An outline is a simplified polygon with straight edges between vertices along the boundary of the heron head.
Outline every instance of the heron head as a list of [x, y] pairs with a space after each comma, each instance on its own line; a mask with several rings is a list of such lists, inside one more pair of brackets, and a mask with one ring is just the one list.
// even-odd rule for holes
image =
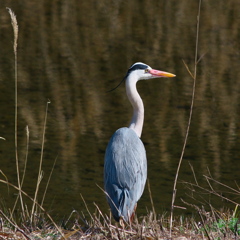
[[144, 63], [140, 62], [136, 62], [128, 69], [127, 73], [120, 83], [114, 88], [107, 92], [110, 92], [114, 90], [120, 86], [128, 77], [133, 76], [135, 75], [136, 81], [141, 80], [145, 80], [154, 78], [169, 77], [175, 77], [176, 75], [166, 72], [153, 69], [148, 65]]
[[140, 80], [145, 80], [154, 78], [169, 77], [175, 77], [176, 75], [166, 72], [158, 70], [153, 69], [148, 65], [144, 63], [140, 62], [138, 62], [134, 64], [128, 69], [127, 75], [126, 73], [125, 79], [129, 77], [130, 75], [135, 74], [139, 81]]

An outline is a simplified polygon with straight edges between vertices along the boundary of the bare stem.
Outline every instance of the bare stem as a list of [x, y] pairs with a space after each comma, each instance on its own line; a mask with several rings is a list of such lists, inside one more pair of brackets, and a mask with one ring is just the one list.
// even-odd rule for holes
[[[27, 160], [28, 155], [29, 143], [29, 133], [28, 126], [26, 126], [27, 143], [27, 145], [26, 154], [24, 168], [22, 177], [21, 182], [21, 190], [22, 188], [26, 172]], [[21, 192], [20, 192], [16, 199], [15, 204], [14, 204], [12, 212], [14, 212], [19, 198], [21, 196]], [[22, 214], [24, 219], [26, 219], [26, 217], [24, 209], [23, 208]], [[23, 205], [23, 201], [21, 201], [22, 207]]]
[[32, 209], [31, 214], [31, 223], [33, 220], [34, 213], [36, 202], [38, 201], [36, 201], [39, 189], [43, 174], [42, 169], [43, 158], [43, 154], [45, 138], [46, 126], [47, 118], [48, 106], [50, 103], [49, 99], [46, 105], [45, 117], [43, 131], [42, 142], [41, 153], [39, 169], [38, 177], [37, 182], [35, 193]]
[[174, 205], [177, 191], [176, 187], [178, 179], [178, 177], [180, 169], [184, 154], [188, 137], [190, 128], [193, 110], [195, 94], [195, 90], [197, 73], [198, 56], [198, 52], [199, 32], [200, 15], [201, 5], [201, 0], [199, 0], [199, 4], [197, 20], [197, 29], [196, 40], [195, 57], [194, 70], [194, 74], [191, 73], [188, 67], [187, 68], [188, 72], [190, 72], [191, 77], [193, 77], [192, 99], [191, 104], [191, 105], [189, 117], [188, 124], [184, 141], [183, 147], [180, 158], [178, 166], [175, 177], [173, 189], [172, 202], [171, 206], [170, 225], [170, 236], [171, 238], [172, 227], [173, 217]]
[[154, 215], [154, 220], [156, 220], [156, 213], [154, 205], [151, 191], [149, 179], [147, 181], [149, 194], [150, 200], [152, 206], [152, 210]]
[[47, 182], [45, 190], [43, 196], [41, 204], [42, 207], [43, 205], [43, 203], [45, 199], [46, 194], [50, 181], [54, 168], [57, 160], [57, 157], [56, 157], [52, 168]]
[[29, 129], [27, 125], [26, 127], [26, 131], [27, 141], [27, 145], [26, 152], [25, 161], [23, 173], [22, 177], [21, 186], [22, 187], [24, 180], [26, 172], [27, 161], [28, 159], [29, 145]]
[[[13, 47], [15, 60], [14, 58], [15, 77], [15, 152], [16, 164], [17, 176], [18, 186], [20, 190], [21, 188], [20, 176], [19, 169], [18, 148], [18, 140], [17, 136], [18, 130], [17, 124], [18, 118], [18, 78], [17, 59], [17, 51], [18, 31], [18, 25], [17, 21], [16, 16], [13, 11], [9, 8], [6, 9], [10, 12], [9, 13], [11, 18], [11, 22], [13, 29], [14, 36], [14, 40]], [[21, 191], [19, 191], [19, 194], [22, 210], [24, 216], [24, 208], [22, 196]], [[18, 201], [16, 201], [15, 206], [17, 202]]]

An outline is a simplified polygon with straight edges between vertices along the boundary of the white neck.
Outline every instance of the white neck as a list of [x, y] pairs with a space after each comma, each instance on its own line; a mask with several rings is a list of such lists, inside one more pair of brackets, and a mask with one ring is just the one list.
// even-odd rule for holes
[[141, 98], [137, 91], [136, 86], [136, 84], [138, 80], [137, 76], [131, 74], [126, 80], [126, 90], [128, 98], [131, 103], [133, 107], [133, 114], [132, 119], [130, 123], [129, 128], [134, 130], [139, 137], [141, 137], [142, 130], [143, 126], [144, 118], [144, 106]]

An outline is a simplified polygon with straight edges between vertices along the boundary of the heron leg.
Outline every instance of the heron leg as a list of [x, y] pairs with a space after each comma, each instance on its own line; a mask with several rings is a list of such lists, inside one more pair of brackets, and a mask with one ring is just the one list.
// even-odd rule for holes
[[130, 222], [132, 222], [134, 218], [136, 209], [137, 207], [137, 202], [134, 207], [133, 211], [130, 217]]

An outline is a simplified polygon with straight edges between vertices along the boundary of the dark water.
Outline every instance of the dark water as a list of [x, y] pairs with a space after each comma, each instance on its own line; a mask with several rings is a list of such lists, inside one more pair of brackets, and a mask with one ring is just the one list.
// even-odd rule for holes
[[[145, 120], [142, 137], [148, 155], [148, 176], [155, 207], [158, 214], [170, 210], [173, 183], [185, 136], [190, 108], [193, 81], [183, 64], [183, 59], [193, 72], [194, 62], [198, 1], [104, 1], [8, 1], [2, 0], [0, 7], [0, 136], [7, 140], [0, 140], [0, 167], [10, 182], [17, 183], [15, 158], [14, 133], [14, 56], [12, 48], [13, 36], [10, 18], [5, 7], [10, 7], [16, 13], [19, 27], [18, 56], [18, 149], [21, 172], [24, 168], [27, 146], [26, 125], [29, 129], [30, 139], [27, 160], [27, 170], [23, 190], [33, 197], [36, 184], [42, 145], [44, 120], [47, 102], [49, 100], [42, 169], [44, 174], [38, 200], [40, 201], [56, 157], [56, 163], [46, 196], [44, 207], [59, 217], [68, 216], [72, 209], [87, 212], [80, 195], [81, 193], [93, 213], [96, 204], [107, 214], [108, 208], [104, 195], [98, 186], [103, 187], [103, 162], [105, 149], [109, 139], [116, 129], [128, 125], [132, 109], [127, 99], [123, 85], [111, 93], [105, 93], [116, 86], [131, 65], [137, 61], [145, 62], [154, 68], [174, 73], [178, 76], [173, 79], [160, 79], [138, 82], [138, 89], [145, 105]], [[194, 182], [194, 178], [189, 163], [193, 166], [199, 183], [207, 187], [203, 175], [211, 174], [214, 179], [235, 188], [240, 179], [239, 163], [240, 129], [240, 5], [238, 0], [222, 1], [203, 1], [201, 12], [198, 58], [202, 58], [198, 65], [195, 103], [190, 131], [182, 166], [180, 171], [176, 205], [186, 206], [180, 200], [192, 201], [189, 197], [190, 191], [180, 181]], [[0, 197], [5, 200], [8, 207], [12, 208], [16, 193], [1, 183], [0, 188]], [[138, 214], [145, 214], [151, 207], [149, 195], [147, 187], [138, 205]], [[202, 195], [218, 209], [225, 204], [222, 200]], [[180, 210], [180, 214], [188, 213], [193, 210], [187, 206], [187, 210]], [[217, 190], [226, 192], [215, 184]], [[234, 196], [234, 200], [239, 202], [239, 196]]]

